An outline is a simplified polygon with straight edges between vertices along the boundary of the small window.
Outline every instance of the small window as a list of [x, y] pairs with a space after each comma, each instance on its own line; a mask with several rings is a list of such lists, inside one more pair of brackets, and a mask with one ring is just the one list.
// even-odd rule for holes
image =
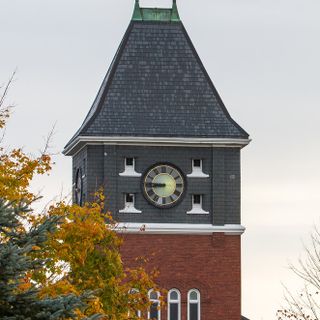
[[126, 158], [126, 166], [133, 166], [134, 164], [134, 158]]
[[125, 167], [124, 172], [123, 172], [119, 174], [120, 176], [135, 177], [140, 177], [141, 175], [141, 174], [136, 172], [135, 169], [136, 159], [131, 157], [127, 157], [126, 159], [125, 157], [124, 163]]
[[150, 290], [149, 293], [149, 297], [151, 304], [148, 314], [148, 319], [156, 320], [160, 320], [161, 319], [160, 300], [160, 296], [159, 292], [153, 291], [155, 290]]
[[201, 205], [202, 201], [200, 200], [202, 200], [202, 196], [200, 195], [193, 195], [193, 204], [197, 204]]
[[192, 159], [192, 170], [191, 174], [186, 175], [189, 177], [200, 178], [205, 178], [209, 177], [209, 175], [204, 173], [203, 170], [203, 160], [201, 159]]
[[188, 296], [188, 320], [200, 320], [200, 313], [201, 315], [200, 306], [200, 292], [198, 291], [199, 290], [193, 289], [189, 291]]
[[181, 318], [181, 297], [180, 293], [177, 289], [173, 289], [168, 292], [168, 320], [180, 320]]
[[126, 204], [134, 204], [134, 194], [126, 194]]
[[202, 209], [203, 200], [203, 195], [195, 194], [193, 195], [192, 196], [192, 209], [186, 213], [189, 214], [207, 214], [210, 213]]
[[141, 211], [136, 209], [135, 206], [135, 194], [129, 193], [127, 195], [126, 193], [124, 198], [125, 202], [124, 209], [119, 211], [121, 213], [141, 213]]
[[[133, 299], [133, 303], [135, 303], [139, 302], [138, 299], [139, 298], [135, 298], [137, 297], [135, 296], [139, 294], [139, 290], [135, 289], [132, 289], [128, 292], [132, 295]], [[141, 312], [142, 311], [138, 310], [133, 313], [139, 318], [141, 317]], [[130, 317], [131, 313], [129, 310], [128, 315], [130, 319]]]
[[198, 159], [194, 159], [193, 162], [193, 167], [196, 168], [194, 167], [198, 168], [202, 168], [202, 160]]

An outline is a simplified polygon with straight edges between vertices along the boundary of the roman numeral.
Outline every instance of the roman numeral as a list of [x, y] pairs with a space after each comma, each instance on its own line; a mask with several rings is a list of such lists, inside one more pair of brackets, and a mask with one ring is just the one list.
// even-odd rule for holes
[[153, 190], [151, 189], [147, 191], [148, 196], [152, 198], [153, 198], [153, 197], [155, 194]]
[[179, 197], [181, 193], [177, 190], [174, 192], [174, 195], [177, 197]]

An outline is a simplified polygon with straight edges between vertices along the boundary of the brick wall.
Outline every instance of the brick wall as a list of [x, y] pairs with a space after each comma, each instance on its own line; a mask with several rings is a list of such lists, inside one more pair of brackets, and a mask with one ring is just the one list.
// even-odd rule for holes
[[[136, 265], [135, 258], [143, 255], [149, 259], [149, 269], [156, 267], [160, 270], [160, 275], [158, 281], [159, 285], [167, 290], [174, 288], [180, 289], [181, 295], [181, 311], [182, 315], [181, 320], [187, 320], [187, 294], [190, 289], [198, 289], [201, 294], [201, 320], [240, 320], [241, 316], [241, 272], [240, 268], [241, 262], [241, 249], [240, 236], [226, 236], [220, 232], [209, 236], [205, 235], [155, 235], [139, 234], [135, 235], [123, 234], [124, 242], [121, 252], [124, 262], [126, 266], [132, 266]], [[161, 320], [167, 320], [167, 309], [161, 311]]]

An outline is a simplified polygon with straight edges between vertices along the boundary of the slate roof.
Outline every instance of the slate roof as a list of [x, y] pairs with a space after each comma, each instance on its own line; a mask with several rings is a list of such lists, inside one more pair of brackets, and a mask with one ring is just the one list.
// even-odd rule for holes
[[100, 136], [163, 137], [222, 138], [247, 139], [249, 136], [230, 116], [201, 61], [182, 23], [179, 19], [168, 21], [136, 20], [132, 19], [95, 100], [84, 122], [78, 131], [68, 144], [66, 148], [79, 136]]

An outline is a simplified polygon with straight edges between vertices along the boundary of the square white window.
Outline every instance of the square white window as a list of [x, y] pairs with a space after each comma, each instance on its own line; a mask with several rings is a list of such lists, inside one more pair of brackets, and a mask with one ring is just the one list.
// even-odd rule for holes
[[192, 209], [186, 213], [189, 214], [208, 214], [210, 213], [202, 209], [203, 197], [203, 195], [198, 194], [194, 194], [193, 196], [192, 194]]
[[129, 194], [125, 194], [124, 199], [125, 200], [124, 209], [123, 209], [118, 212], [123, 213], [141, 213], [142, 211], [136, 209], [135, 206], [135, 194], [127, 193]]
[[124, 160], [124, 165], [125, 167], [123, 172], [119, 174], [120, 176], [133, 177], [140, 177], [141, 175], [142, 174], [135, 171], [135, 167], [136, 159], [132, 157], [126, 157]]
[[193, 178], [191, 177], [198, 178], [205, 178], [209, 177], [209, 175], [204, 173], [203, 170], [203, 160], [201, 159], [192, 159], [192, 170], [191, 174], [189, 174], [186, 176]]

